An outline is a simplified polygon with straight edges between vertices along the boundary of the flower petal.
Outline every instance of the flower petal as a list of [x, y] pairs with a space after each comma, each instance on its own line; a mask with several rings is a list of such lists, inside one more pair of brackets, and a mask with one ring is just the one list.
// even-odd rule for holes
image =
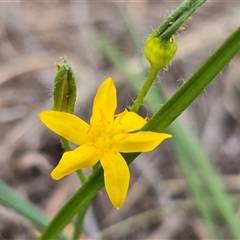
[[116, 89], [114, 85], [113, 81], [110, 77], [102, 83], [98, 89], [98, 90], [94, 99], [92, 114], [90, 122], [91, 125], [98, 124], [104, 120], [105, 125], [106, 124], [112, 124], [114, 118], [114, 114], [117, 106], [117, 102]]
[[72, 151], [65, 152], [62, 157], [58, 165], [54, 169], [51, 174], [52, 178], [56, 180], [58, 180], [65, 176], [74, 172], [79, 169], [84, 168], [92, 167], [93, 166], [97, 163], [100, 158], [102, 154], [102, 152], [100, 149], [96, 148], [94, 144], [89, 143], [81, 146]]
[[89, 126], [86, 122], [74, 115], [69, 113], [54, 111], [43, 111], [38, 115], [41, 121], [51, 130], [57, 134], [61, 136], [78, 145], [80, 145], [90, 141], [89, 137], [87, 134], [89, 127]]
[[124, 133], [115, 135], [112, 139], [112, 144], [111, 146], [113, 150], [120, 152], [128, 153], [129, 152], [147, 152], [152, 150], [158, 146], [164, 139], [172, 137], [171, 136], [171, 135], [163, 133], [149, 132], [145, 131], [147, 132], [140, 132], [129, 134]]
[[133, 112], [128, 112], [126, 109], [125, 111], [117, 115], [116, 119], [114, 121], [114, 133], [129, 132], [137, 130], [141, 128], [141, 127], [148, 121], [139, 115]]
[[130, 179], [130, 175], [129, 171], [128, 166], [121, 154], [110, 150], [105, 150], [107, 151], [104, 151], [103, 155], [100, 160], [102, 166], [104, 170], [104, 177], [106, 190], [111, 202], [115, 208], [119, 209], [122, 205], [126, 197], [127, 192], [128, 190]]

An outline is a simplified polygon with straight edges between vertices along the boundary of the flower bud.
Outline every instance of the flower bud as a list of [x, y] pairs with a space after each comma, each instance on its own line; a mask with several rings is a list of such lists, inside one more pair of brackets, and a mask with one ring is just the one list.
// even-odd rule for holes
[[174, 36], [170, 37], [169, 41], [161, 41], [161, 37], [157, 37], [155, 33], [152, 33], [147, 39], [145, 44], [144, 49], [145, 56], [150, 63], [155, 69], [160, 70], [168, 66], [170, 62], [174, 56], [178, 48], [177, 43]]
[[73, 113], [75, 105], [76, 97], [76, 82], [74, 74], [71, 68], [69, 63], [66, 58], [63, 58], [63, 65], [57, 64], [57, 66], [58, 70], [54, 80], [53, 99], [52, 106], [52, 110], [65, 112], [72, 113]]

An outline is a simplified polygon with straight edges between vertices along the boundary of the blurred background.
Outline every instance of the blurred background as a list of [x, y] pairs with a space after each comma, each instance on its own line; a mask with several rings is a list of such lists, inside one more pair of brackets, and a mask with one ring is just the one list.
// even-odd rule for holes
[[[61, 57], [66, 56], [70, 62], [77, 79], [78, 89], [78, 96], [75, 113], [87, 121], [91, 115], [92, 101], [97, 88], [104, 79], [110, 76], [114, 79], [118, 90], [119, 111], [132, 104], [137, 92], [131, 81], [140, 89], [148, 70], [148, 64], [143, 55], [143, 46], [146, 36], [182, 1], [74, 1], [30, 2], [26, 1], [12, 2], [0, 1], [0, 164], [0, 178], [39, 208], [51, 219], [57, 211], [79, 186], [79, 181], [74, 174], [59, 181], [52, 180], [49, 174], [61, 157], [62, 149], [57, 137], [42, 125], [37, 116], [38, 112], [51, 108], [52, 86], [56, 70], [56, 63], [61, 63]], [[104, 233], [104, 239], [209, 239], [209, 234], [202, 219], [189, 201], [191, 199], [176, 157], [172, 151], [171, 140], [167, 140], [152, 153], [140, 155], [131, 165], [131, 187], [125, 203], [119, 212], [112, 208], [104, 189], [97, 195], [88, 212], [82, 238], [95, 239]], [[179, 118], [180, 123], [195, 135], [211, 159], [216, 169], [220, 173], [229, 193], [236, 195], [240, 193], [240, 74], [240, 59], [238, 55], [219, 75], [216, 79], [188, 109]], [[169, 68], [159, 74], [154, 86], [161, 89], [168, 98], [185, 82], [204, 61], [239, 24], [240, 3], [232, 1], [227, 2], [211, 1], [204, 4], [184, 25], [185, 30], [180, 30], [177, 35], [179, 49]], [[36, 239], [39, 233], [30, 223], [8, 208], [0, 205], [0, 239]], [[144, 116], [150, 116], [163, 102], [153, 107], [143, 104], [140, 113]], [[121, 66], [126, 66], [133, 74], [129, 82]], [[113, 54], [116, 49], [125, 57], [123, 62], [121, 57]], [[135, 33], [135, 44], [130, 33]], [[121, 65], [117, 67], [114, 59]], [[71, 232], [71, 226], [66, 231]]]

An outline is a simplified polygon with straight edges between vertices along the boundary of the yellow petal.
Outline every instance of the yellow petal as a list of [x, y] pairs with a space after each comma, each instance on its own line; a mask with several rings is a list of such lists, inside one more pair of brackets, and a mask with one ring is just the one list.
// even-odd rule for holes
[[133, 112], [128, 112], [126, 109], [125, 111], [119, 114], [118, 115], [114, 121], [114, 133], [129, 132], [137, 130], [141, 128], [147, 121], [139, 115]]
[[111, 202], [115, 208], [119, 209], [122, 205], [126, 197], [127, 192], [128, 190], [130, 179], [130, 175], [129, 171], [128, 166], [123, 157], [119, 153], [109, 150], [105, 150], [107, 151], [104, 151], [103, 155], [100, 160], [102, 166], [104, 170], [104, 177], [106, 190]]
[[69, 113], [54, 111], [43, 111], [38, 115], [41, 121], [51, 130], [57, 134], [78, 145], [80, 145], [90, 141], [89, 137], [87, 134], [89, 127], [89, 126], [86, 122], [74, 115]]
[[116, 89], [114, 85], [113, 81], [110, 77], [102, 83], [98, 89], [98, 90], [94, 99], [92, 114], [90, 122], [92, 124], [90, 125], [99, 124], [100, 121], [104, 124], [112, 124], [114, 117], [114, 115], [117, 105]]
[[171, 135], [163, 133], [147, 132], [148, 131], [144, 132], [140, 132], [129, 134], [118, 134], [113, 137], [112, 142], [111, 148], [116, 151], [125, 153], [132, 152], [147, 152], [152, 150], [158, 146], [164, 139], [172, 137], [171, 136]]
[[86, 168], [94, 166], [98, 161], [102, 155], [102, 151], [97, 148], [96, 148], [94, 144], [88, 143], [90, 144], [85, 144], [79, 147], [72, 151], [65, 152], [62, 157], [59, 163], [56, 167], [52, 172], [51, 175], [53, 179], [58, 180], [65, 176], [70, 174], [81, 168]]

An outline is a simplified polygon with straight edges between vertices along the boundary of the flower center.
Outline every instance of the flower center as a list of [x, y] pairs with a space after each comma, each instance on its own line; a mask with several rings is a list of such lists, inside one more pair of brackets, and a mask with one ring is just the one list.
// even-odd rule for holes
[[[125, 133], [125, 131], [122, 127], [121, 121], [123, 117], [128, 111], [126, 110], [121, 113], [115, 116], [115, 121], [114, 118], [111, 122], [107, 122], [103, 112], [101, 112], [101, 119], [97, 122], [92, 123], [90, 126], [89, 133], [92, 139], [92, 142], [98, 146], [101, 150], [111, 149], [111, 145], [113, 144], [112, 140], [114, 136], [121, 133]], [[126, 135], [122, 136], [124, 135], [119, 136], [119, 138], [114, 138], [114, 143], [119, 142], [125, 139], [128, 135], [127, 133]]]
[[109, 128], [108, 131], [106, 131], [107, 129], [103, 127], [103, 126], [102, 122], [101, 122], [97, 124], [93, 124], [90, 126], [89, 133], [92, 138], [92, 142], [96, 144], [101, 150], [110, 149], [111, 145], [111, 140], [113, 136], [112, 137], [111, 131]]
[[97, 142], [95, 142], [99, 148], [103, 150], [106, 149], [110, 149], [111, 143], [111, 136], [108, 134], [102, 134], [98, 136], [95, 140]]

